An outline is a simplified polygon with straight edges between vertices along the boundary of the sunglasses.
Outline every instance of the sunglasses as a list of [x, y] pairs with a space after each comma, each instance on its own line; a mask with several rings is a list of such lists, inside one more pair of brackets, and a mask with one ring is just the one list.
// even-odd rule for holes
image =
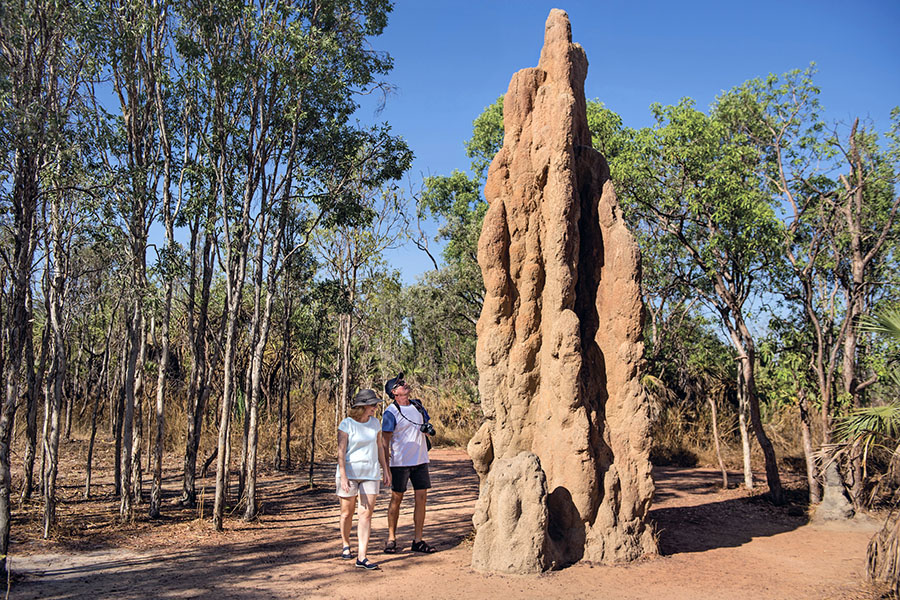
[[393, 387], [392, 390], [396, 389], [399, 387], [407, 386], [405, 380], [402, 379], [398, 381], [397, 382]]

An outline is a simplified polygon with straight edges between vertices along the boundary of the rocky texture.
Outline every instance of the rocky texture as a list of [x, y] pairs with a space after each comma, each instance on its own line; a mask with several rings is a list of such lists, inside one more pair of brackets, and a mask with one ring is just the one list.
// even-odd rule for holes
[[[643, 353], [641, 334], [640, 256], [635, 240], [624, 224], [604, 158], [592, 148], [583, 87], [588, 63], [582, 47], [572, 43], [568, 14], [555, 8], [548, 17], [539, 65], [514, 74], [504, 101], [504, 146], [491, 163], [485, 193], [489, 205], [479, 243], [478, 257], [487, 291], [478, 325], [477, 359], [482, 406], [486, 420], [468, 446], [482, 483], [474, 520], [477, 529], [472, 564], [480, 570], [524, 573], [562, 566], [584, 559], [604, 563], [632, 560], [657, 550], [646, 519], [653, 493], [649, 459], [649, 423], [646, 398], [639, 382]], [[536, 495], [534, 465], [543, 473], [547, 490]], [[506, 550], [513, 547], [530, 554], [511, 563]], [[531, 482], [525, 491], [512, 489], [525, 479]], [[515, 501], [520, 508], [503, 507], [504, 503]]]
[[851, 519], [855, 513], [851, 503], [846, 494], [836, 461], [831, 461], [825, 468], [824, 481], [824, 488], [822, 501], [817, 507], [811, 520], [816, 522]]

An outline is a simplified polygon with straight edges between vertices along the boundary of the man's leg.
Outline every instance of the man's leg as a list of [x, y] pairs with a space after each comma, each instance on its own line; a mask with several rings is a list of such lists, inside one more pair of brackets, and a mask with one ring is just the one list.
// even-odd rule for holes
[[428, 489], [418, 489], [414, 491], [414, 542], [423, 540], [423, 530], [425, 517], [427, 496]]
[[399, 517], [400, 508], [404, 493], [395, 491], [392, 490], [390, 503], [388, 509], [388, 541], [396, 541], [396, 530]]

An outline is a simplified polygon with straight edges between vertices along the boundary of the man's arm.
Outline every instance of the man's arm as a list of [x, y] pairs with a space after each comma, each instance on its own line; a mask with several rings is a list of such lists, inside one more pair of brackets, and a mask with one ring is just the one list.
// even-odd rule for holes
[[393, 435], [393, 431], [382, 431], [381, 434], [382, 443], [384, 455], [389, 465], [389, 461], [391, 456], [391, 440]]

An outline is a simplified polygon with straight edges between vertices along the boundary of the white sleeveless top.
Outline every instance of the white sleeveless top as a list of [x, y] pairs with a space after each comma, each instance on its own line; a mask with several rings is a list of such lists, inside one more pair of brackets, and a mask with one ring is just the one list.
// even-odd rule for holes
[[[381, 480], [381, 471], [378, 459], [378, 450], [377, 437], [381, 427], [379, 420], [373, 416], [366, 423], [361, 423], [350, 417], [345, 418], [339, 425], [338, 430], [348, 434], [348, 445], [345, 460], [346, 473], [349, 480]], [[340, 478], [339, 465], [336, 471], [336, 479]]]

